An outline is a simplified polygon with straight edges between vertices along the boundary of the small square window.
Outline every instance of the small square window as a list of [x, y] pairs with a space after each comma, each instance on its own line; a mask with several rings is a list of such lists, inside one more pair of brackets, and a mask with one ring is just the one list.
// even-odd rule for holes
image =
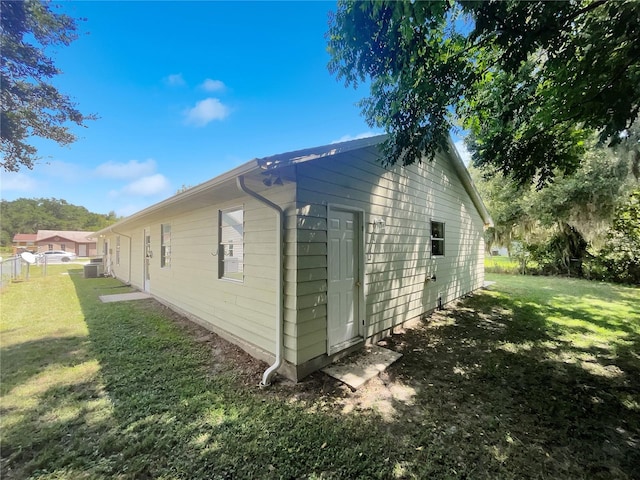
[[444, 246], [445, 238], [445, 224], [442, 222], [431, 221], [431, 256], [444, 256], [445, 252]]

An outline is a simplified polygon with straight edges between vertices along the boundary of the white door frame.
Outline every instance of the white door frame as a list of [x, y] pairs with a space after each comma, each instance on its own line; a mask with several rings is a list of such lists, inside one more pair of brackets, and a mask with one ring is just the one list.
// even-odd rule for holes
[[[327, 233], [332, 212], [337, 211], [353, 213], [357, 224], [355, 228], [355, 232], [356, 238], [353, 246], [358, 248], [355, 254], [357, 274], [354, 276], [359, 285], [354, 300], [357, 307], [357, 336], [352, 339], [345, 342], [338, 342], [334, 344], [334, 339], [331, 338], [329, 320], [327, 316], [327, 354], [331, 355], [358, 343], [364, 339], [366, 324], [365, 281], [365, 213], [363, 209], [357, 208], [351, 206], [338, 204], [327, 204]], [[330, 260], [328, 256], [327, 269], [329, 269]], [[326, 254], [329, 255], [329, 247]], [[326, 287], [328, 292], [329, 286]], [[330, 305], [327, 306], [329, 311]]]

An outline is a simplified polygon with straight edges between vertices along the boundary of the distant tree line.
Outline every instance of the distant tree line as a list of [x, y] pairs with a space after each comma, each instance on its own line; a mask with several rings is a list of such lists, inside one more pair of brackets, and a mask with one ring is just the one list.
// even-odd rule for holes
[[116, 222], [118, 218], [113, 211], [106, 214], [90, 213], [85, 207], [73, 205], [62, 199], [47, 198], [32, 199], [20, 198], [13, 201], [0, 200], [0, 207], [1, 229], [0, 245], [4, 247], [11, 245], [15, 233], [35, 233], [39, 230], [95, 231], [108, 226]]

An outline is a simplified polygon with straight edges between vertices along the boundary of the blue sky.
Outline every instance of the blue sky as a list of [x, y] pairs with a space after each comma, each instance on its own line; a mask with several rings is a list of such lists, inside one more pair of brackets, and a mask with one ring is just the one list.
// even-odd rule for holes
[[54, 85], [73, 98], [83, 113], [96, 113], [100, 119], [86, 123], [89, 128], [74, 128], [79, 140], [65, 148], [47, 140], [33, 140], [43, 158], [33, 170], [23, 169], [18, 173], [1, 173], [2, 199], [56, 197], [98, 213], [114, 212], [126, 216], [174, 194], [184, 185], [192, 187], [251, 159], [383, 132], [368, 128], [355, 102], [367, 95], [367, 88], [347, 88], [327, 72], [326, 35], [329, 11], [335, 8], [335, 2], [179, 2], [175, 1], [115, 2], [61, 2], [59, 10], [75, 18], [87, 18], [79, 24], [80, 38], [68, 46], [51, 53], [62, 74], [54, 79]]

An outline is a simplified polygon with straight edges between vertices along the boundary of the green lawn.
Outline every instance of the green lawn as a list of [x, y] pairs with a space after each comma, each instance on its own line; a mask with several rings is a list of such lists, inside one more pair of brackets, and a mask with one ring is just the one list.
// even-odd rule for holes
[[403, 358], [364, 389], [352, 392], [319, 372], [297, 385], [281, 382], [268, 389], [257, 388], [263, 365], [150, 300], [102, 305], [97, 295], [129, 291], [114, 279], [84, 279], [78, 265], [49, 267], [48, 276], [10, 285], [1, 295], [1, 478], [67, 479], [358, 478], [456, 478], [483, 479], [556, 478], [637, 479], [640, 462], [640, 290], [631, 288], [569, 279], [488, 274], [497, 284], [433, 315], [424, 325], [389, 338], [386, 345], [403, 353]]
[[486, 253], [484, 261], [486, 273], [510, 273], [515, 274], [520, 273], [521, 267], [520, 263], [514, 258], [503, 256], [491, 256]]

